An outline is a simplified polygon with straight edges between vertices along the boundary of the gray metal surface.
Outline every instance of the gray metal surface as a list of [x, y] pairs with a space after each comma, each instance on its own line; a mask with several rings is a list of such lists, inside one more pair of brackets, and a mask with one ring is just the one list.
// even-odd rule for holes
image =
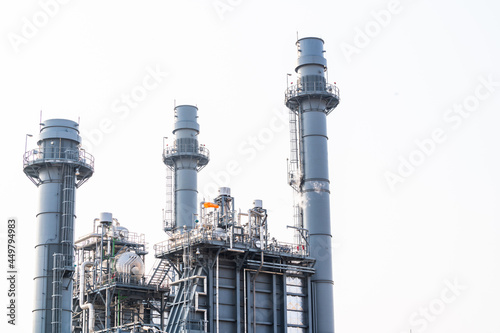
[[330, 219], [330, 191], [329, 184], [326, 117], [339, 103], [338, 89], [333, 85], [327, 83], [325, 78], [326, 60], [323, 56], [323, 40], [313, 37], [297, 40], [298, 56], [296, 71], [298, 78], [297, 85], [287, 87], [285, 103], [296, 114], [299, 123], [297, 129], [299, 141], [300, 181], [298, 181], [302, 204], [304, 227], [309, 230], [311, 256], [316, 259], [316, 272], [311, 278], [312, 295], [313, 333], [334, 333], [333, 304], [332, 237]]
[[163, 155], [164, 162], [174, 173], [174, 186], [173, 190], [174, 212], [173, 211], [175, 225], [171, 226], [166, 226], [166, 230], [180, 230], [193, 228], [197, 212], [197, 172], [207, 164], [209, 160], [208, 150], [198, 144], [199, 126], [197, 122], [197, 107], [190, 105], [180, 105], [175, 108], [175, 123], [173, 133], [175, 136], [174, 146], [165, 148]]
[[63, 119], [51, 119], [44, 122], [41, 128], [37, 149], [25, 152], [23, 164], [25, 174], [39, 187], [39, 205], [36, 224], [35, 269], [35, 291], [33, 317], [33, 333], [62, 332], [70, 332], [71, 328], [72, 306], [73, 267], [74, 217], [75, 188], [93, 175], [93, 157], [79, 149], [80, 140], [78, 124], [72, 121]]

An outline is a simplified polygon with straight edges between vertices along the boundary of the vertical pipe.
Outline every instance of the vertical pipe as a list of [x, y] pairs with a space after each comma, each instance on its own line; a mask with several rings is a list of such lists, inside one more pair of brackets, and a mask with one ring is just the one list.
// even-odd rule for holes
[[105, 302], [106, 300], [105, 317], [105, 329], [109, 329], [111, 326], [111, 293], [109, 288], [106, 288], [106, 297]]
[[273, 321], [273, 332], [276, 333], [278, 332], [277, 325], [277, 315], [276, 288], [276, 276], [274, 273], [272, 276], [272, 301]]
[[219, 254], [217, 254], [216, 263], [216, 332], [218, 333], [220, 332], [219, 327]]
[[214, 278], [213, 265], [209, 265], [208, 270], [208, 295], [209, 313], [209, 328], [210, 332], [214, 332], [214, 313], [213, 309], [214, 301]]
[[255, 273], [253, 281], [253, 332], [257, 333], [256, 320], [256, 281], [257, 273]]
[[307, 280], [307, 299], [308, 305], [307, 309], [308, 309], [307, 315], [308, 319], [308, 333], [313, 333], [313, 329], [312, 318], [313, 318], [312, 311], [312, 297], [311, 282], [311, 278], [312, 277], [308, 276], [306, 282]]
[[287, 332], [288, 330], [288, 323], [287, 306], [288, 302], [287, 301], [287, 277], [286, 273], [283, 273], [282, 278], [283, 279], [282, 290], [283, 304], [282, 317], [284, 330], [282, 331]]
[[85, 319], [84, 310], [89, 309], [89, 314], [88, 327], [89, 333], [94, 333], [95, 317], [95, 312], [94, 307], [92, 303], [84, 303], [85, 285], [85, 268], [88, 266], [92, 266], [94, 262], [88, 261], [85, 262], [80, 265], [80, 290], [79, 305], [83, 312], [82, 315]]
[[241, 294], [240, 287], [241, 289], [240, 282], [240, 269], [238, 265], [236, 263], [235, 268], [235, 278], [236, 304], [235, 303], [236, 309], [236, 333], [241, 333], [241, 310], [240, 306], [241, 300]]
[[[250, 333], [251, 331], [251, 321], [249, 317], [251, 304], [250, 305], [250, 300], [251, 292], [250, 285], [246, 286], [246, 301], [247, 299], [246, 309], [245, 324], [246, 322], [245, 328], [246, 332]], [[245, 285], [250, 284], [251, 280], [250, 275], [250, 271], [245, 271], [246, 278], [246, 282]], [[258, 332], [254, 332], [252, 333], [256, 333]]]
[[246, 282], [247, 280], [246, 276], [247, 274], [245, 270], [243, 273], [243, 292], [244, 302], [243, 306], [244, 310], [244, 333], [247, 333], [247, 296], [246, 292], [247, 288]]
[[165, 306], [164, 302], [165, 294], [163, 293], [161, 293], [161, 298], [160, 303], [161, 301], [160, 310], [160, 328], [162, 332], [163, 332], [165, 328], [164, 325], [164, 310]]

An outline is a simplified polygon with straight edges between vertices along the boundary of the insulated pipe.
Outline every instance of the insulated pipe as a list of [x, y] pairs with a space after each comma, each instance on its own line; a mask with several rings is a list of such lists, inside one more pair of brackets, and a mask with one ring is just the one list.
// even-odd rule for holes
[[297, 40], [298, 56], [296, 70], [299, 84], [286, 89], [286, 104], [298, 117], [299, 125], [300, 169], [302, 173], [299, 191], [303, 199], [304, 227], [309, 230], [310, 240], [310, 255], [316, 259], [315, 272], [311, 279], [314, 297], [311, 312], [314, 318], [313, 333], [334, 333], [333, 307], [332, 243], [332, 236], [330, 220], [330, 197], [328, 164], [327, 129], [326, 117], [339, 103], [338, 91], [336, 87], [327, 83], [325, 77], [325, 73], [327, 66], [326, 60], [323, 55], [323, 40], [315, 37], [310, 37]]
[[78, 243], [79, 243], [85, 240], [95, 237], [101, 237], [101, 234], [95, 233], [91, 233], [93, 234], [89, 234], [80, 238], [75, 242]]
[[95, 320], [95, 314], [94, 305], [91, 303], [84, 303], [85, 283], [85, 268], [88, 266], [92, 266], [94, 262], [88, 261], [85, 262], [80, 265], [80, 290], [79, 305], [82, 310], [84, 310], [88, 309], [89, 311], [89, 332], [92, 333], [94, 332]]

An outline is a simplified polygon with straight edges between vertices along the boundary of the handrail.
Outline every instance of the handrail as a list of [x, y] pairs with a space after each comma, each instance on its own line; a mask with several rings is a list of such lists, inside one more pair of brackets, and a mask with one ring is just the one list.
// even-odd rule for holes
[[[230, 244], [229, 238], [232, 235], [218, 230], [207, 230], [193, 229], [180, 234], [176, 234], [171, 238], [159, 243], [155, 244], [153, 248], [155, 252], [155, 256], [160, 256], [177, 249], [181, 249], [190, 243], [192, 245], [203, 243], [210, 243], [214, 241], [224, 241]], [[279, 254], [284, 253], [304, 257], [309, 256], [309, 247], [305, 244], [300, 244], [281, 242], [272, 239], [264, 249], [264, 251]], [[246, 248], [252, 248], [261, 249], [260, 245], [255, 244], [247, 235], [235, 235], [232, 236], [243, 236], [243, 243]]]
[[172, 147], [165, 147], [163, 156], [166, 157], [169, 155], [188, 153], [193, 153], [200, 154], [207, 157], [208, 159], [210, 154], [208, 149], [204, 146], [201, 145], [197, 147], [193, 144], [177, 144]]
[[287, 100], [291, 98], [303, 95], [318, 93], [326, 93], [334, 96], [338, 99], [340, 99], [339, 89], [335, 84], [325, 83], [321, 81], [314, 81], [310, 82], [304, 82], [294, 85], [288, 87], [285, 92], [286, 98]]
[[25, 167], [35, 163], [42, 162], [46, 160], [56, 160], [73, 161], [87, 166], [93, 169], [94, 167], [94, 156], [82, 149], [76, 148], [72, 148], [52, 147], [50, 148], [43, 148], [33, 149], [25, 152], [23, 159], [23, 167]]

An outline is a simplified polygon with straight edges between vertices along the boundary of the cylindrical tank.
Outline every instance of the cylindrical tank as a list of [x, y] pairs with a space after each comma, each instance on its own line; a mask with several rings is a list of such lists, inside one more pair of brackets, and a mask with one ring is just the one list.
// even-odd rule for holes
[[220, 187], [218, 191], [219, 193], [219, 195], [230, 196], [231, 194], [231, 189], [228, 187]]
[[79, 147], [81, 140], [77, 123], [70, 120], [60, 119], [50, 119], [43, 122], [40, 132], [37, 149], [26, 152], [24, 156], [24, 172], [39, 187], [39, 201], [36, 226], [36, 243], [34, 256], [35, 268], [35, 291], [33, 317], [33, 333], [60, 332], [70, 332], [72, 316], [72, 278], [74, 270], [73, 254], [74, 236], [74, 220], [75, 190], [77, 186], [77, 182], [81, 183], [91, 177], [93, 170], [93, 157], [81, 151]]
[[339, 101], [338, 90], [333, 86], [326, 83], [325, 74], [327, 63], [323, 55], [323, 40], [314, 36], [297, 40], [298, 56], [296, 71], [298, 75], [298, 86], [287, 89], [286, 104], [291, 110], [297, 114], [299, 123], [300, 157], [301, 182], [300, 191], [303, 200], [304, 227], [309, 230], [310, 242], [310, 255], [316, 259], [315, 272], [311, 279], [312, 285], [313, 300], [311, 312], [313, 316], [313, 333], [334, 332], [333, 307], [332, 237], [330, 218], [330, 198], [328, 162], [326, 115], [336, 107]]
[[102, 223], [109, 224], [113, 222], [112, 213], [108, 212], [101, 212], [100, 215], [100, 222]]
[[255, 199], [253, 202], [254, 209], [255, 208], [261, 208], [263, 207], [263, 203], [262, 200], [258, 199]]

